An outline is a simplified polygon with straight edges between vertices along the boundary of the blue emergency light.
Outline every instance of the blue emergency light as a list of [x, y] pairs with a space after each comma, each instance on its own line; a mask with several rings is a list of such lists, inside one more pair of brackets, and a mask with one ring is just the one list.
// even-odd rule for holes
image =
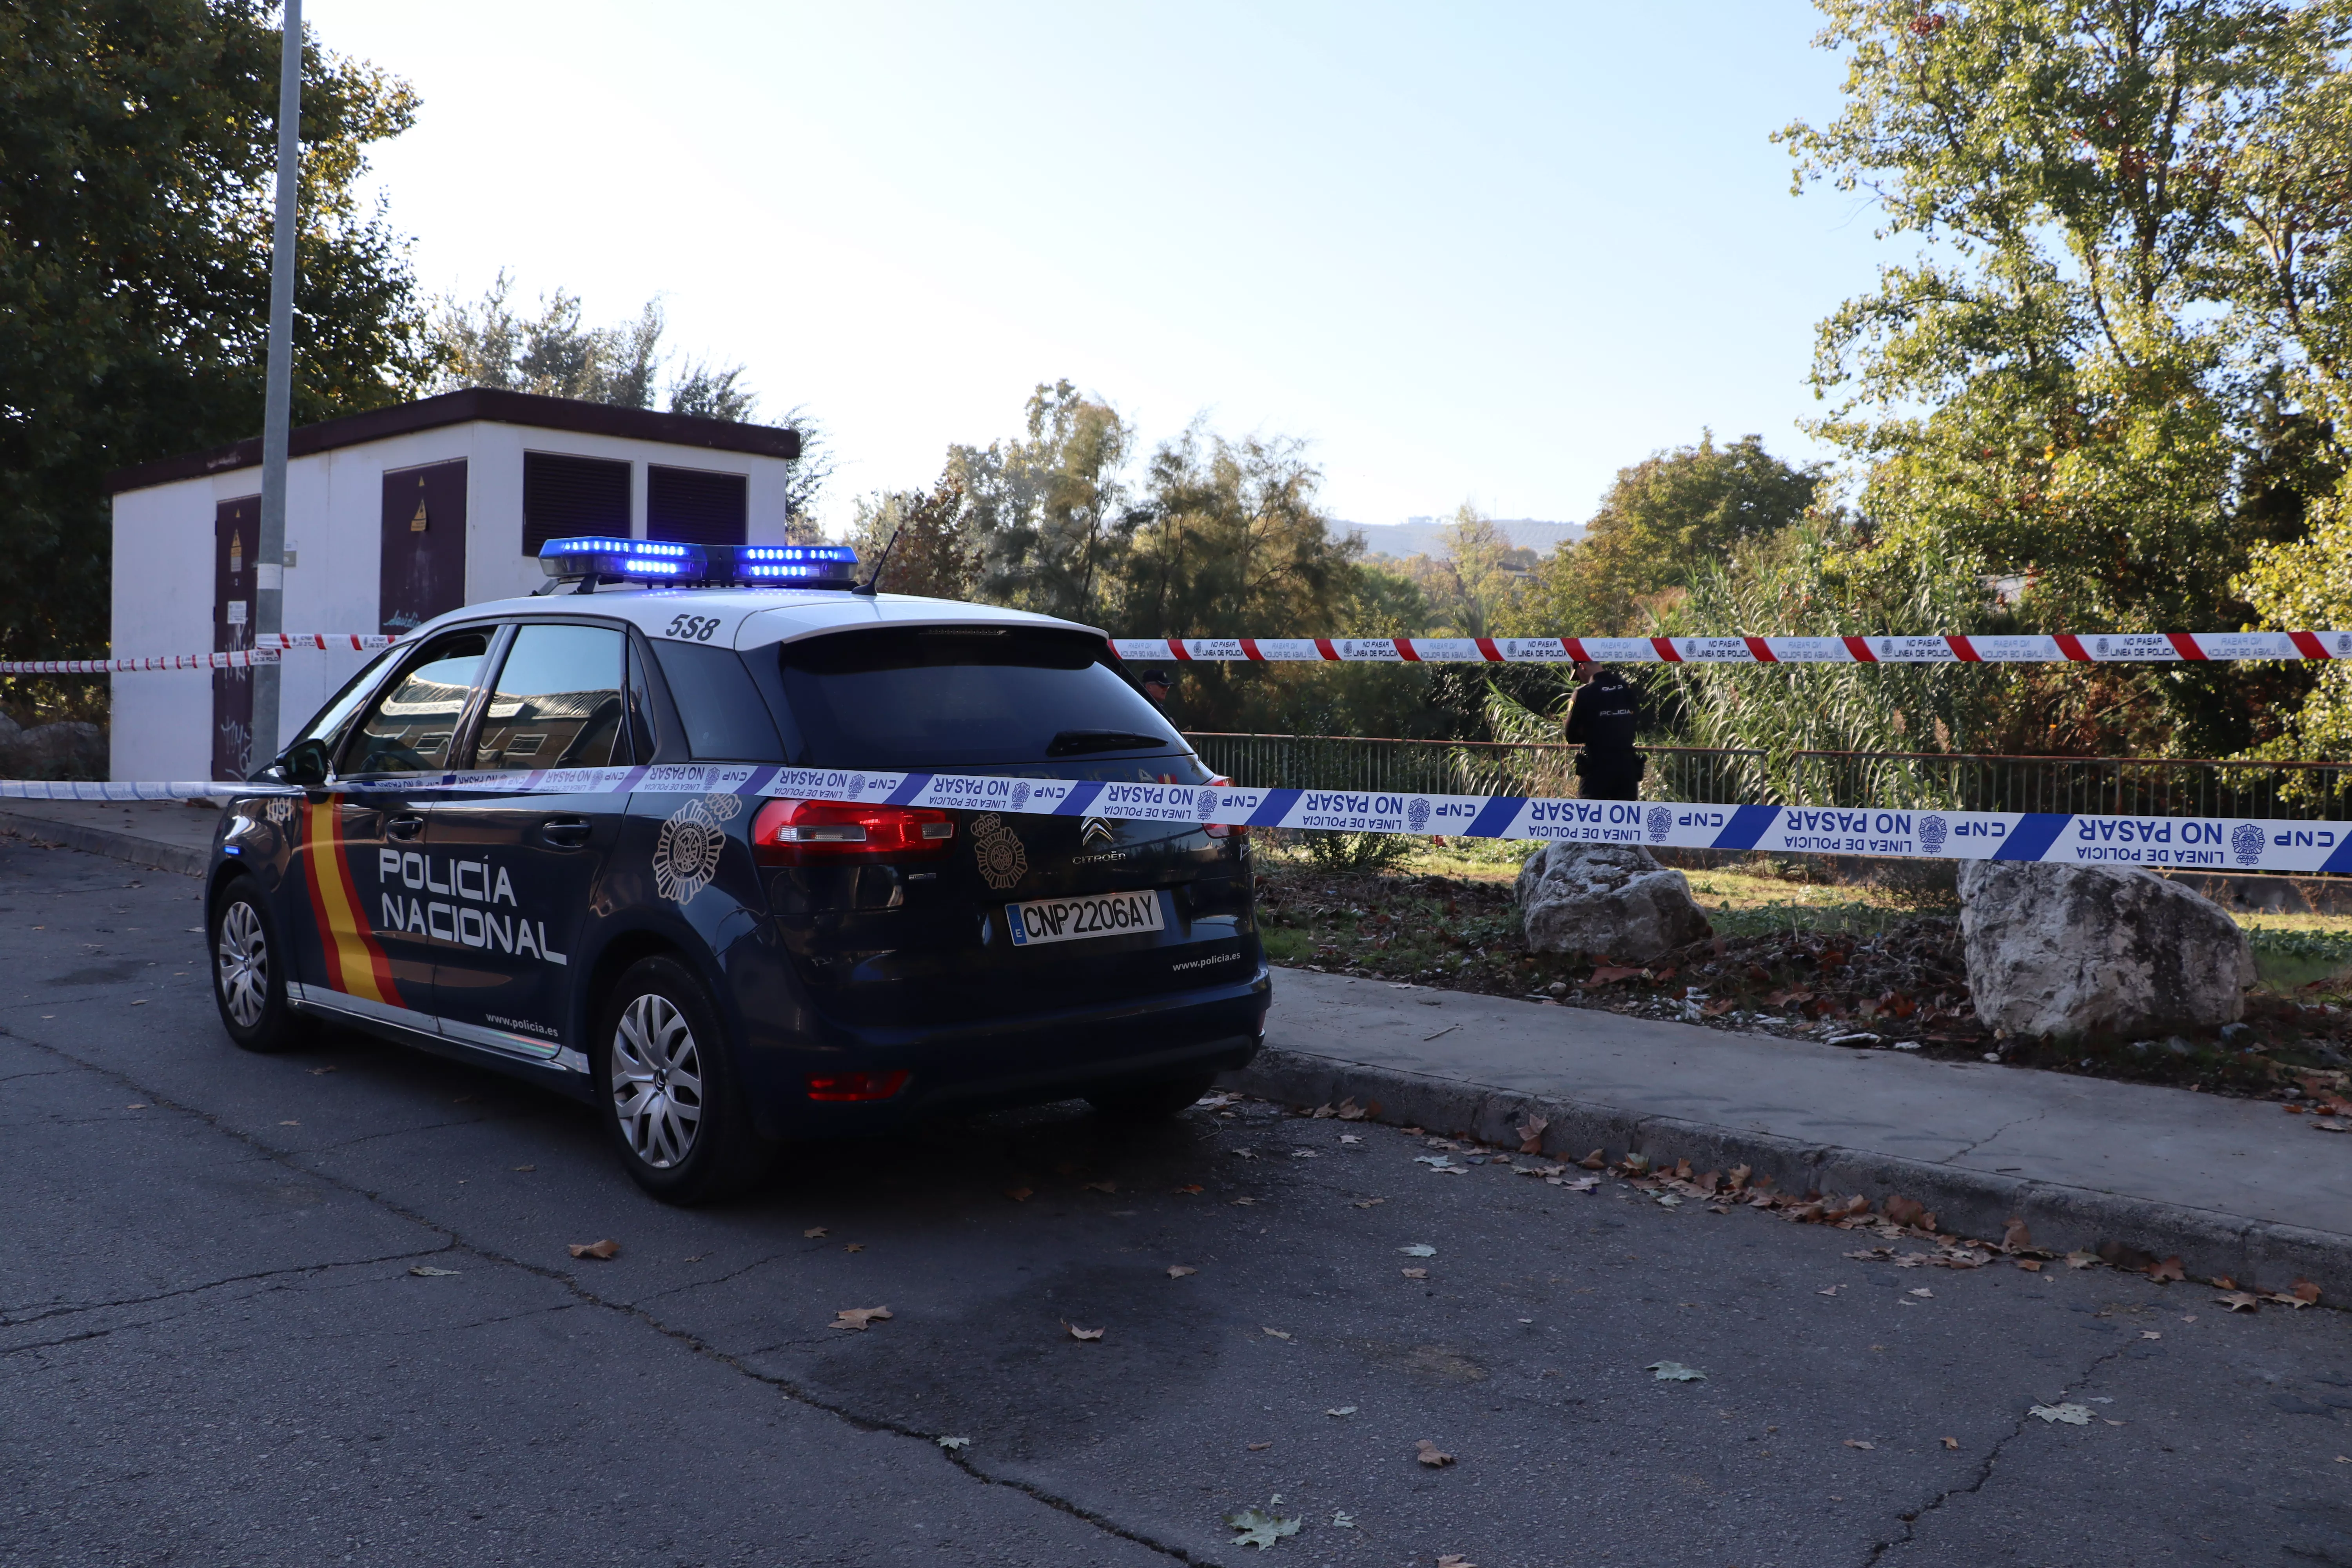
[[848, 545], [742, 545], [712, 552], [712, 572], [741, 584], [814, 587], [855, 585], [857, 559], [855, 550]]
[[703, 548], [681, 543], [605, 537], [577, 537], [548, 541], [539, 554], [542, 569], [549, 577], [562, 579], [611, 579], [651, 583], [699, 582], [709, 574]]
[[802, 588], [849, 588], [856, 584], [857, 555], [848, 545], [702, 545], [605, 537], [579, 537], [549, 541], [539, 553], [543, 572], [551, 578], [583, 582], [583, 589], [600, 581], [624, 581], [656, 585], [741, 585]]

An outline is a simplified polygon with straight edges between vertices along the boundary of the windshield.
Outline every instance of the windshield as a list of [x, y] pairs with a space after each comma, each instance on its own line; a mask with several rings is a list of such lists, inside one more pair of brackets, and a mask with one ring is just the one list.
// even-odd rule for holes
[[1111, 756], [1187, 756], [1190, 749], [1163, 715], [1121, 676], [1101, 639], [1074, 632], [955, 627], [862, 630], [784, 644], [778, 654], [786, 708], [800, 732], [797, 761], [810, 766], [916, 771], [1050, 763], [1055, 773], [1082, 777], [1076, 767]]

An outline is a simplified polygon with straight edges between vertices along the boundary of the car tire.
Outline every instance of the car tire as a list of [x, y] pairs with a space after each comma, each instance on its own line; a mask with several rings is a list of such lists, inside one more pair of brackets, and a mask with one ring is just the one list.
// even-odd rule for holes
[[685, 966], [671, 957], [650, 957], [630, 966], [604, 1002], [590, 1058], [601, 1114], [630, 1175], [647, 1194], [666, 1203], [690, 1206], [737, 1194], [760, 1180], [772, 1162], [775, 1147], [758, 1134], [733, 1077], [723, 1031], [705, 989]]
[[1192, 1105], [1212, 1089], [1216, 1073], [1204, 1071], [1172, 1079], [1122, 1084], [1087, 1093], [1085, 1097], [1101, 1117], [1136, 1123], [1167, 1120]]
[[265, 894], [255, 878], [241, 874], [226, 882], [215, 897], [207, 923], [214, 993], [221, 1021], [233, 1041], [246, 1050], [276, 1055], [313, 1042], [319, 1032], [316, 1022], [294, 1011], [287, 993], [288, 949], [281, 942]]

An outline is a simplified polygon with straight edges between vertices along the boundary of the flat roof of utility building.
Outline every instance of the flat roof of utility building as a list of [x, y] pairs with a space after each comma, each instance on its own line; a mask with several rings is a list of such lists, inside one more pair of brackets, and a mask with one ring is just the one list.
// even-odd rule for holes
[[[447, 426], [479, 421], [627, 438], [789, 459], [801, 456], [801, 437], [797, 430], [489, 388], [469, 388], [296, 428], [289, 434], [289, 456], [297, 458]], [[262, 444], [257, 436], [234, 444], [144, 463], [109, 473], [104, 489], [109, 496], [260, 464]]]

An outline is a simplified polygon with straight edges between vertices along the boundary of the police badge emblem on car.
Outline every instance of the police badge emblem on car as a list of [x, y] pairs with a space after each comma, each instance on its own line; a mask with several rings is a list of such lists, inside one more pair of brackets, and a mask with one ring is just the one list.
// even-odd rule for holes
[[1001, 890], [1012, 888], [1026, 875], [1028, 865], [1024, 846], [1000, 816], [992, 813], [981, 816], [973, 822], [972, 834], [976, 861], [982, 876], [992, 888]]

